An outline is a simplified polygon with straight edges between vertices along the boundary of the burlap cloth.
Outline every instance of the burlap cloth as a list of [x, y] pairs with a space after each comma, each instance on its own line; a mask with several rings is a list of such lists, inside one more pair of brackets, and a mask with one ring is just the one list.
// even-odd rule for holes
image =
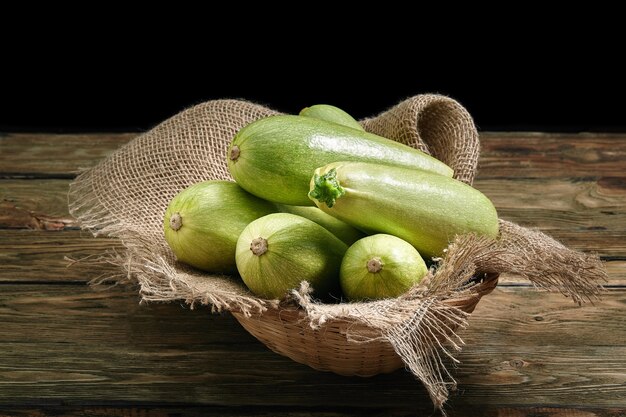
[[[216, 311], [226, 310], [249, 316], [279, 307], [279, 301], [260, 299], [251, 294], [237, 277], [209, 275], [178, 264], [163, 237], [163, 216], [170, 199], [185, 187], [202, 180], [231, 179], [226, 162], [227, 146], [237, 131], [248, 123], [276, 112], [263, 106], [240, 100], [216, 100], [203, 103], [183, 111], [133, 140], [94, 167], [81, 173], [71, 185], [69, 196], [70, 211], [88, 231], [120, 238], [126, 251], [107, 254], [105, 261], [119, 267], [120, 277], [137, 281], [142, 299], [146, 301], [166, 301], [183, 300], [191, 304], [209, 305]], [[522, 275], [539, 287], [559, 291], [579, 303], [597, 296], [600, 289], [599, 282], [606, 279], [606, 273], [598, 257], [571, 250], [544, 234], [500, 220], [501, 236], [496, 240], [466, 236], [457, 237], [423, 284], [397, 299], [360, 303], [320, 304], [310, 298], [305, 284], [281, 302], [299, 305], [309, 326], [320, 327], [333, 320], [348, 320], [361, 323], [371, 331], [348, 335], [348, 340], [358, 343], [377, 338], [384, 338], [391, 344], [408, 369], [422, 381], [435, 405], [441, 409], [455, 381], [444, 365], [448, 357], [454, 360], [451, 351], [460, 349], [462, 342], [454, 330], [467, 325], [467, 314], [442, 301], [461, 297], [473, 289], [465, 283], [477, 273], [512, 273]], [[361, 121], [366, 130], [420, 149], [438, 158], [453, 168], [457, 179], [472, 185], [479, 155], [479, 138], [471, 116], [459, 103], [447, 97], [436, 95], [420, 95], [408, 99], [377, 116]]]

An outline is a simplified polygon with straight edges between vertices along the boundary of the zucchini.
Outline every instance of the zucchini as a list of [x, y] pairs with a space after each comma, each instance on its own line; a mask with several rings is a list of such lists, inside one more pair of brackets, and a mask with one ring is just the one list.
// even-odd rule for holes
[[350, 245], [361, 238], [366, 237], [364, 233], [344, 222], [324, 212], [317, 207], [313, 206], [296, 206], [277, 204], [278, 210], [282, 212], [294, 214], [307, 218], [322, 226], [332, 233], [341, 240], [348, 245]]
[[309, 282], [318, 297], [327, 298], [333, 293], [338, 293], [339, 283], [339, 269], [344, 254], [348, 246], [323, 227], [312, 221], [297, 215], [286, 213], [274, 213], [260, 218], [250, 223], [239, 236], [236, 249], [236, 265], [242, 279], [248, 288], [257, 296], [269, 299], [281, 299], [291, 289], [298, 288], [301, 282], [305, 280]]
[[452, 177], [452, 169], [440, 161], [418, 150], [391, 140], [334, 123], [308, 117], [288, 115], [277, 115], [267, 117], [248, 124], [237, 133], [228, 149], [228, 166], [231, 174], [240, 186], [249, 192], [261, 198], [278, 203], [294, 205], [313, 205], [307, 196], [309, 189], [309, 181], [315, 169], [331, 162], [345, 160], [377, 162], [381, 164], [401, 166], [429, 170], [448, 177]]
[[258, 218], [277, 211], [276, 205], [251, 195], [233, 182], [216, 180], [198, 183], [185, 188], [171, 200], [166, 210], [164, 218], [164, 230], [165, 238], [178, 261], [209, 272], [232, 274], [237, 272], [235, 261], [235, 250], [238, 236], [249, 223]]
[[390, 234], [408, 241], [425, 257], [440, 256], [456, 235], [471, 233], [495, 238], [498, 234], [498, 215], [491, 201], [479, 191], [466, 184], [451, 178], [419, 170], [357, 162], [336, 162], [317, 169], [310, 183], [310, 198], [325, 212], [362, 230]]
[[364, 132], [364, 128], [350, 114], [339, 108], [331, 105], [321, 104], [312, 106], [308, 107], [301, 110], [299, 114], [301, 116], [310, 117], [335, 123], [356, 129]]
[[409, 243], [395, 236], [384, 234], [376, 234], [359, 240], [349, 247], [344, 256], [340, 270], [340, 284], [343, 292], [351, 301], [361, 300], [391, 298], [399, 296], [421, 281], [428, 272], [425, 262], [415, 248]]

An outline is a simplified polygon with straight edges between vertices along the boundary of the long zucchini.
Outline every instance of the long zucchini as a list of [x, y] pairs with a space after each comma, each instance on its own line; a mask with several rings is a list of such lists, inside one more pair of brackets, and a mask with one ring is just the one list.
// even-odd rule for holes
[[335, 106], [324, 104], [319, 104], [304, 108], [300, 111], [299, 115], [318, 119], [339, 124], [359, 130], [364, 132], [364, 128], [350, 114]]
[[261, 119], [246, 126], [237, 133], [229, 147], [227, 157], [230, 173], [240, 186], [254, 195], [273, 202], [294, 205], [313, 205], [307, 196], [309, 189], [309, 181], [315, 169], [331, 162], [346, 160], [351, 161], [368, 161], [388, 165], [428, 170], [451, 178], [453, 170], [440, 161], [420, 151], [394, 141], [369, 133], [326, 121], [308, 117], [288, 115], [278, 115]]
[[475, 233], [495, 238], [498, 234], [498, 218], [496, 210], [491, 202], [484, 194], [468, 185], [454, 179], [419, 170], [357, 162], [336, 162], [317, 169], [310, 183], [310, 197], [320, 209], [362, 230], [391, 234], [408, 241], [425, 257], [439, 256], [457, 234]]
[[277, 204], [277, 207], [280, 212], [294, 214], [308, 219], [322, 226], [348, 245], [351, 245], [358, 240], [366, 236], [365, 234], [352, 226], [328, 214], [314, 206], [296, 206], [280, 204]]

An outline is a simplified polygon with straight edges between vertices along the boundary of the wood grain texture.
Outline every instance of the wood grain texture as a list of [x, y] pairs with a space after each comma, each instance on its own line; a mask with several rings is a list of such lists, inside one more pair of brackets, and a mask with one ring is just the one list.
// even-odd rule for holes
[[76, 220], [69, 214], [68, 205], [68, 191], [71, 180], [67, 179], [0, 180], [0, 229], [10, 228], [15, 229], [23, 228], [49, 230], [58, 230], [70, 228], [79, 228]]
[[491, 199], [501, 217], [525, 226], [529, 225], [547, 232], [554, 229], [583, 230], [592, 233], [596, 230], [614, 229], [626, 232], [626, 176], [594, 179], [577, 178], [557, 179], [552, 178], [492, 179], [478, 179], [474, 186]]
[[[99, 257], [111, 252], [123, 254], [124, 248], [118, 239], [103, 237], [94, 238], [87, 232], [73, 229], [53, 232], [37, 230], [4, 230], [0, 229], [0, 264], [4, 265], [0, 270], [0, 282], [42, 282], [45, 276], [45, 282], [71, 282], [82, 283], [105, 275], [117, 275], [120, 271], [116, 268], [104, 265], [95, 269], [87, 263], [74, 261]], [[626, 260], [610, 259], [604, 262], [609, 278], [605, 285], [611, 286], [626, 285]], [[532, 286], [526, 279], [510, 274], [503, 274], [499, 280], [499, 285]]]
[[[296, 406], [371, 407], [429, 408], [430, 404], [420, 384], [404, 371], [369, 378], [345, 377], [315, 371], [273, 353], [244, 331], [230, 315], [213, 315], [205, 308], [190, 310], [178, 304], [139, 305], [137, 293], [131, 288], [119, 287], [104, 291], [94, 291], [86, 286], [30, 285], [5, 285], [0, 296], [0, 386], [0, 404], [26, 403], [32, 401], [104, 401], [113, 398], [119, 401], [151, 402], [170, 401], [209, 405], [270, 406]], [[600, 306], [578, 307], [561, 295], [510, 288], [498, 289], [481, 301], [471, 319], [471, 326], [461, 334], [468, 345], [458, 357], [462, 362], [454, 372], [461, 388], [451, 399], [450, 408], [489, 406], [495, 407], [547, 405], [569, 407], [626, 407], [626, 326], [626, 290], [610, 291]], [[599, 322], [606, 331], [598, 333]]]
[[23, 134], [0, 134], [0, 177], [7, 178], [15, 177], [19, 178], [40, 177], [73, 177], [82, 169], [90, 167], [133, 138], [138, 134], [71, 134], [67, 135], [39, 134]]
[[[481, 178], [518, 178], [609, 177], [623, 174], [623, 162], [626, 158], [626, 134], [598, 134], [592, 133], [570, 134], [482, 132], [480, 136], [481, 142], [481, 152], [478, 175]], [[92, 166], [107, 155], [141, 133], [125, 133], [69, 135], [35, 134], [0, 134], [0, 171], [3, 177], [37, 177], [54, 176], [71, 177], [80, 169]]]
[[[621, 270], [626, 260], [626, 185], [614, 178], [613, 180], [567, 179], [523, 179], [519, 180], [499, 179], [478, 180], [475, 185], [493, 201], [501, 217], [527, 227], [538, 229], [576, 250], [596, 253], [616, 263], [606, 266], [612, 271], [610, 285], [614, 284], [615, 279], [626, 280], [626, 270]], [[69, 214], [67, 207], [67, 191], [71, 180], [0, 180], [0, 228], [23, 228], [53, 230], [78, 228], [76, 222]], [[3, 239], [28, 239], [30, 235], [4, 234], [5, 238], [0, 237], [0, 247]], [[12, 257], [17, 260], [17, 246], [7, 245], [14, 253]], [[40, 244], [44, 244], [45, 235], [36, 235]], [[98, 247], [88, 253], [93, 255], [104, 248]], [[58, 238], [50, 236], [52, 244], [56, 244]], [[0, 280], [4, 276], [0, 270]], [[67, 237], [74, 238], [74, 234]]]
[[[0, 417], [105, 417], [197, 417], [201, 416], [250, 417], [353, 417], [366, 415], [370, 417], [414, 417], [418, 415], [431, 416], [433, 412], [425, 410], [422, 414], [416, 414], [415, 410], [408, 410], [393, 408], [369, 407], [365, 410], [361, 408], [337, 408], [322, 406], [313, 408], [307, 407], [295, 407], [282, 408], [257, 406], [253, 407], [239, 407], [199, 406], [186, 408], [174, 405], [170, 406], [154, 407], [117, 403], [110, 406], [86, 406], [48, 405], [44, 408], [34, 406], [21, 408], [10, 407], [0, 408]], [[568, 408], [537, 407], [499, 408], [474, 408], [466, 407], [461, 410], [448, 410], [448, 416], [453, 417], [457, 416], [474, 417], [625, 417], [626, 409], [622, 408], [609, 408], [605, 409], [591, 408], [574, 409]]]
[[98, 257], [108, 252], [124, 249], [118, 239], [103, 237], [94, 238], [90, 233], [78, 230], [52, 231], [0, 229], [0, 282], [82, 282], [97, 278], [104, 274], [116, 274], [118, 270], [103, 264], [96, 269], [85, 263], [73, 263], [72, 260], [78, 260], [88, 257]]
[[598, 179], [560, 178], [480, 179], [476, 181], [475, 186], [492, 200], [501, 218], [544, 232], [572, 249], [595, 253], [601, 256], [624, 259], [623, 256], [626, 252], [626, 177], [602, 177]]
[[[74, 135], [0, 134], [0, 393], [0, 416], [205, 416], [311, 416], [344, 417], [361, 415], [388, 416], [433, 415], [432, 406], [420, 383], [404, 370], [371, 378], [348, 378], [316, 371], [275, 354], [245, 332], [229, 314], [211, 314], [207, 308], [190, 309], [183, 304], [139, 304], [138, 289], [127, 285], [98, 291], [85, 285], [88, 280], [118, 271], [76, 264], [68, 268], [69, 258], [96, 257], [106, 251], [123, 249], [116, 239], [96, 238], [80, 230], [67, 211], [66, 192], [79, 169], [91, 166], [137, 135], [131, 133]], [[521, 278], [504, 274], [497, 289], [480, 302], [462, 336], [467, 345], [458, 356], [462, 363], [452, 371], [459, 383], [446, 408], [450, 416], [626, 417], [626, 220], [626, 135], [502, 133], [484, 133], [476, 187], [492, 199], [502, 218], [546, 232], [574, 249], [598, 253], [605, 259], [610, 281], [601, 301], [581, 308], [559, 294], [535, 291]]]
[[522, 177], [545, 178], [586, 177], [609, 177], [622, 174], [626, 155], [626, 134], [607, 134], [585, 133], [578, 134], [512, 133], [491, 132], [481, 134], [481, 153], [479, 163], [479, 176], [483, 178], [518, 178]]
[[[614, 229], [626, 232], [626, 176], [622, 177], [603, 177], [598, 179], [578, 178], [556, 179], [552, 178], [490, 179], [477, 179], [474, 186], [487, 195], [493, 202], [502, 218], [524, 225], [530, 225], [545, 231], [556, 229], [569, 229], [582, 230], [592, 234], [597, 230]], [[7, 208], [6, 214], [0, 218], [0, 227], [30, 227], [30, 220], [10, 221], [8, 209], [12, 205], [17, 212], [13, 216], [23, 219], [19, 212], [51, 218], [56, 218], [63, 222], [71, 221], [67, 207], [67, 194], [71, 180], [56, 180], [0, 180], [0, 200]]]

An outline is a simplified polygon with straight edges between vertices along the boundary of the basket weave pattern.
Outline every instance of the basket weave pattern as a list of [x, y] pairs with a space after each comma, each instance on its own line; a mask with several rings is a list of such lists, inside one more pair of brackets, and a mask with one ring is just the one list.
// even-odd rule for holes
[[[392, 372], [404, 367], [404, 363], [387, 339], [375, 338], [364, 343], [350, 341], [348, 333], [364, 334], [372, 330], [358, 322], [344, 319], [331, 320], [318, 328], [312, 328], [306, 319], [306, 314], [300, 307], [279, 307], [267, 309], [264, 313], [249, 317], [233, 310], [233, 315], [246, 330], [272, 350], [297, 362], [321, 371], [329, 371], [340, 375], [368, 377]], [[448, 305], [458, 308], [466, 313], [471, 314], [482, 297], [493, 291], [498, 281], [498, 274], [492, 273], [486, 275], [482, 281], [472, 288], [472, 292], [462, 297], [443, 301]]]

